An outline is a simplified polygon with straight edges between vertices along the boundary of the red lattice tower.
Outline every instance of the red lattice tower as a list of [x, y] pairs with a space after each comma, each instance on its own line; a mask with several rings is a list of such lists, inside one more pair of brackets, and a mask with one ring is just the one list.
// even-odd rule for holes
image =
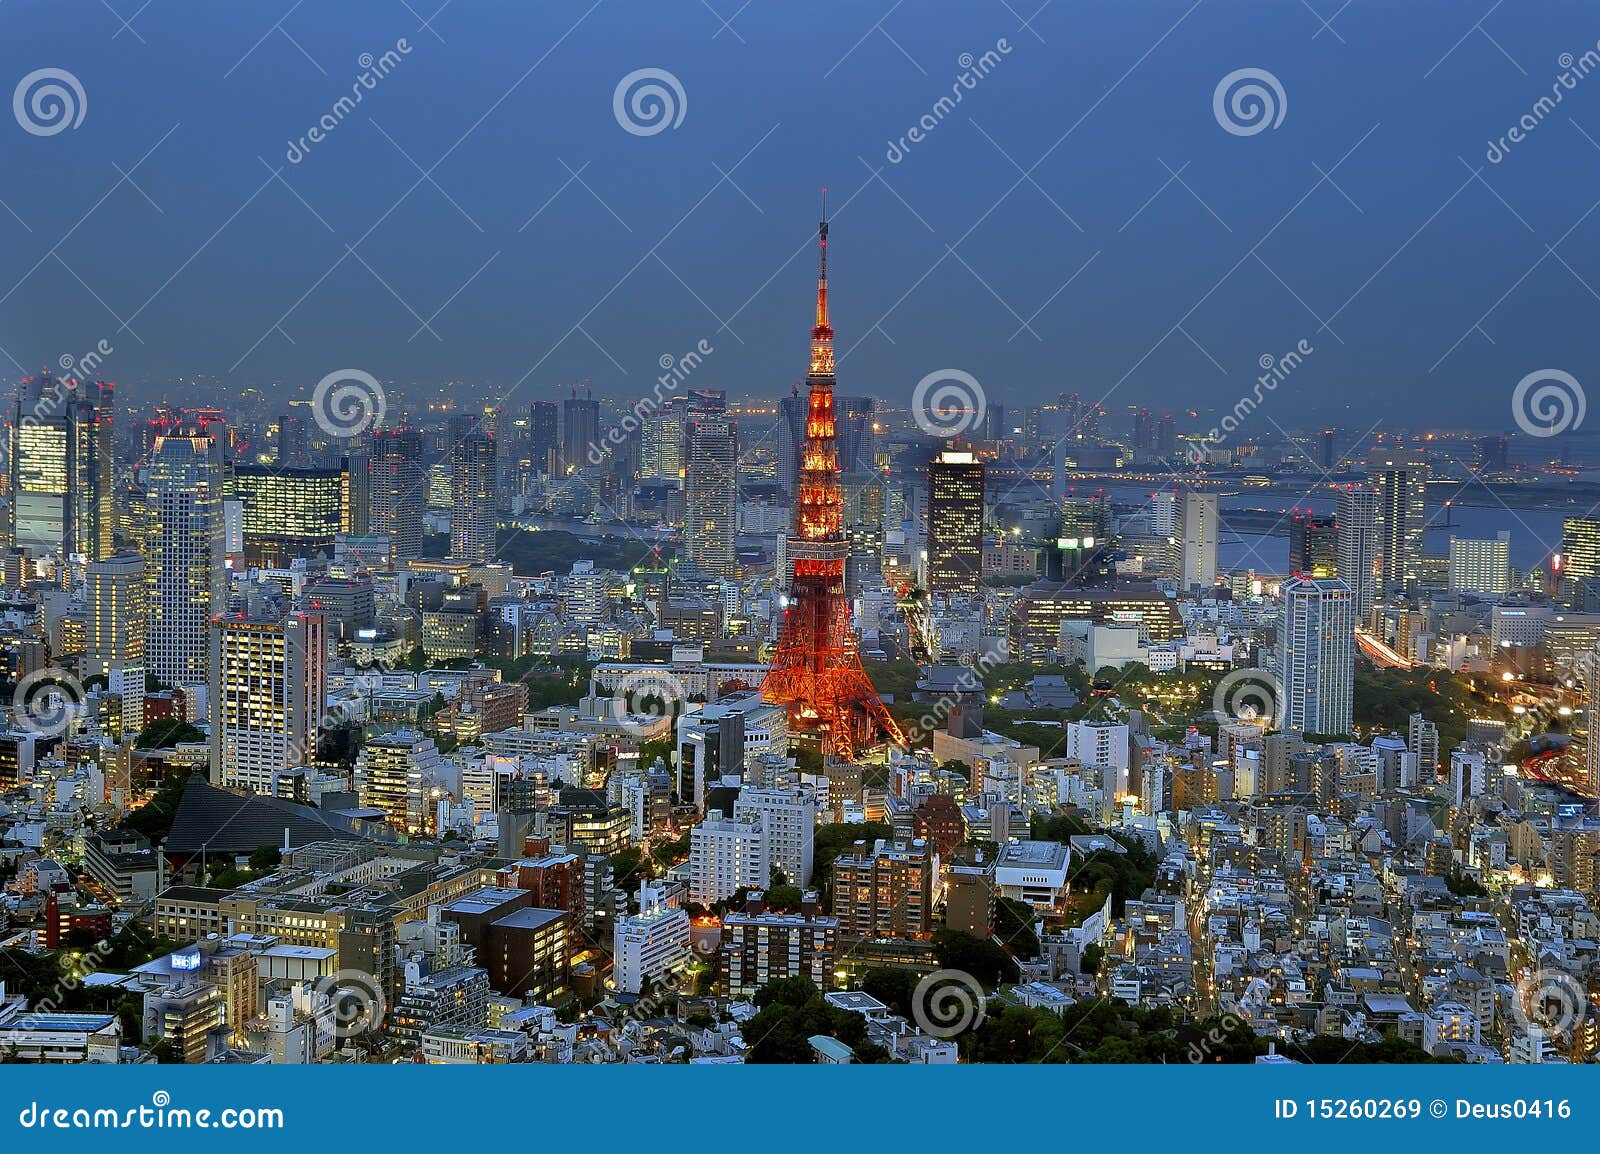
[[790, 735], [818, 738], [825, 756], [852, 761], [858, 750], [888, 740], [903, 746], [906, 740], [874, 688], [860, 660], [845, 591], [845, 572], [848, 544], [843, 528], [843, 509], [835, 428], [833, 331], [828, 318], [826, 199], [819, 229], [820, 264], [815, 325], [812, 331], [806, 435], [798, 476], [792, 532], [788, 539], [788, 553], [794, 569], [789, 606], [784, 610], [779, 643], [761, 688], [765, 701], [786, 705]]

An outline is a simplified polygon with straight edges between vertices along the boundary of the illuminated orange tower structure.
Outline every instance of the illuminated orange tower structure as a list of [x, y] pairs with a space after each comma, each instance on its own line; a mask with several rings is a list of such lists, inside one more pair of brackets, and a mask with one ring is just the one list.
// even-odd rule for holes
[[815, 325], [812, 331], [807, 423], [796, 487], [793, 529], [788, 539], [788, 555], [794, 569], [789, 606], [784, 610], [779, 643], [762, 686], [763, 699], [786, 706], [790, 735], [818, 739], [825, 755], [851, 761], [858, 750], [886, 739], [904, 746], [906, 740], [876, 692], [860, 661], [845, 592], [846, 540], [835, 427], [833, 330], [829, 322], [827, 298], [827, 223], [825, 198], [823, 218], [819, 226], [820, 267]]

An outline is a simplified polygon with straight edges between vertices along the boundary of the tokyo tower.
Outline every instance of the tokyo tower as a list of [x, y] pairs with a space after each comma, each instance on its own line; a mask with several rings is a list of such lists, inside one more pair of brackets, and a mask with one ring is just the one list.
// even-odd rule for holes
[[835, 427], [833, 330], [829, 322], [827, 298], [827, 226], [826, 199], [819, 228], [820, 267], [815, 325], [812, 331], [807, 422], [796, 489], [793, 527], [787, 545], [794, 572], [789, 604], [783, 613], [779, 643], [761, 688], [764, 700], [787, 707], [789, 734], [818, 739], [825, 757], [852, 761], [859, 750], [886, 740], [905, 745], [904, 736], [879, 697], [861, 663], [850, 623], [845, 587], [847, 541], [843, 528], [843, 508]]

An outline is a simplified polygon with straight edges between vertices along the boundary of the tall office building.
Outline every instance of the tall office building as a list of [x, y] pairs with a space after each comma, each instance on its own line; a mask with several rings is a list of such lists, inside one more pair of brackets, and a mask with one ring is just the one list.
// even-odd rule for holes
[[422, 512], [426, 497], [421, 439], [417, 430], [407, 425], [375, 432], [370, 474], [371, 531], [389, 535], [394, 558], [409, 558], [421, 554]]
[[217, 616], [212, 626], [211, 738], [213, 782], [258, 793], [273, 793], [274, 773], [314, 760], [325, 698], [325, 654], [324, 623], [321, 615], [294, 611], [280, 596], [252, 597], [245, 611]]
[[575, 388], [572, 395], [561, 402], [561, 469], [563, 473], [575, 471], [587, 467], [591, 447], [599, 445], [599, 402], [590, 395], [579, 397]]
[[209, 682], [208, 624], [212, 615], [224, 607], [226, 594], [223, 501], [224, 471], [221, 445], [226, 428], [216, 421], [203, 424], [164, 424], [152, 448], [149, 473], [150, 554], [146, 569], [149, 586], [145, 651], [149, 672], [165, 685], [202, 684]]
[[1566, 578], [1573, 580], [1600, 577], [1600, 518], [1588, 517], [1569, 517], [1564, 520], [1562, 570]]
[[147, 591], [144, 559], [136, 552], [122, 551], [102, 560], [89, 563], [86, 569], [86, 643], [83, 673], [85, 677], [108, 676], [114, 666], [134, 663], [143, 666]]
[[535, 401], [530, 404], [528, 438], [528, 453], [533, 474], [555, 475], [558, 470], [558, 461], [560, 445], [560, 418], [558, 404], [550, 401]]
[[1184, 494], [1181, 509], [1181, 588], [1187, 590], [1196, 587], [1207, 590], [1216, 583], [1218, 567], [1218, 550], [1220, 531], [1218, 495], [1189, 491]]
[[685, 428], [685, 548], [688, 561], [702, 576], [733, 577], [737, 575], [735, 540], [737, 493], [737, 425], [723, 416], [701, 416], [688, 418]]
[[46, 373], [24, 380], [18, 387], [13, 421], [9, 431], [10, 543], [36, 556], [79, 557], [92, 561], [111, 555], [113, 524], [113, 387], [107, 383], [67, 381]]
[[145, 639], [148, 592], [144, 560], [137, 552], [123, 551], [86, 565], [86, 644], [82, 673], [84, 677], [105, 676], [110, 691], [121, 698], [121, 733], [134, 735], [143, 728], [143, 708], [146, 684]]
[[1362, 486], [1352, 486], [1338, 491], [1336, 506], [1337, 545], [1338, 549], [1336, 573], [1351, 589], [1358, 619], [1362, 618], [1377, 600], [1377, 507], [1378, 495], [1375, 490]]
[[1378, 593], [1382, 594], [1420, 578], [1426, 510], [1426, 487], [1429, 473], [1425, 454], [1419, 450], [1376, 449], [1368, 457], [1368, 479], [1378, 494], [1376, 524], [1377, 539], [1376, 560]]
[[497, 472], [496, 441], [481, 432], [474, 432], [456, 441], [451, 448], [451, 490], [452, 500], [450, 513], [451, 555], [453, 559], [485, 563], [494, 559], [496, 547], [495, 491]]
[[1449, 589], [1454, 592], [1482, 594], [1505, 594], [1510, 588], [1509, 561], [1509, 531], [1500, 531], [1494, 539], [1470, 539], [1451, 537], [1449, 557]]
[[779, 405], [777, 435], [776, 481], [786, 494], [792, 497], [797, 487], [801, 456], [805, 441], [808, 412], [808, 398], [796, 389], [790, 395], [781, 399]]
[[342, 469], [235, 465], [227, 482], [227, 496], [240, 501], [245, 565], [253, 567], [285, 567], [295, 558], [332, 557], [337, 534], [351, 531], [349, 475]]
[[1292, 578], [1282, 588], [1283, 608], [1279, 628], [1278, 669], [1282, 684], [1281, 729], [1320, 734], [1344, 734], [1351, 733], [1356, 614], [1350, 585], [1339, 579]]
[[371, 461], [369, 449], [365, 444], [358, 449], [353, 448], [343, 460], [343, 468], [347, 478], [348, 506], [348, 533], [358, 536], [367, 536], [371, 531]]
[[684, 411], [681, 405], [675, 407], [670, 402], [659, 411], [643, 421], [640, 430], [639, 476], [643, 479], [652, 479], [677, 481], [683, 476], [684, 422]]
[[946, 449], [930, 462], [927, 517], [927, 585], [930, 590], [976, 595], [980, 589], [982, 570], [982, 535], [984, 512], [985, 464], [970, 451]]
[[277, 465], [281, 468], [303, 468], [311, 465], [310, 426], [308, 421], [293, 413], [287, 413], [279, 417], [278, 424]]
[[1338, 553], [1338, 540], [1337, 523], [1335, 517], [1298, 512], [1291, 516], [1289, 564], [1290, 572], [1310, 577], [1329, 578], [1337, 575]]
[[876, 459], [875, 398], [856, 396], [836, 396], [836, 432], [840, 472], [844, 474], [875, 472]]

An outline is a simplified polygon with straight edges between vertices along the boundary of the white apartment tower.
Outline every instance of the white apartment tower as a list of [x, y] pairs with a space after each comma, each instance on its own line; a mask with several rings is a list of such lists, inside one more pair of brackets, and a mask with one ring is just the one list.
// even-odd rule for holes
[[217, 784], [259, 793], [272, 793], [275, 773], [313, 760], [326, 697], [324, 619], [319, 615], [290, 610], [286, 602], [271, 598], [240, 613], [220, 615], [212, 624], [211, 701], [212, 775]]
[[1206, 590], [1215, 584], [1218, 569], [1219, 517], [1219, 499], [1217, 495], [1190, 491], [1184, 494], [1181, 518], [1181, 588], [1186, 591], [1196, 586]]
[[789, 788], [742, 788], [735, 803], [734, 819], [759, 818], [768, 838], [771, 866], [781, 871], [790, 884], [804, 888], [810, 884], [813, 867], [813, 850], [817, 811], [816, 796], [808, 785]]
[[1283, 684], [1282, 729], [1304, 733], [1341, 734], [1351, 733], [1354, 660], [1355, 603], [1349, 586], [1341, 579], [1293, 578], [1282, 587], [1283, 608], [1279, 631], [1278, 671]]
[[741, 819], [708, 819], [691, 830], [690, 859], [690, 900], [703, 905], [710, 905], [733, 896], [741, 888], [765, 889], [770, 881], [772, 862], [768, 837], [759, 816], [754, 815]]

